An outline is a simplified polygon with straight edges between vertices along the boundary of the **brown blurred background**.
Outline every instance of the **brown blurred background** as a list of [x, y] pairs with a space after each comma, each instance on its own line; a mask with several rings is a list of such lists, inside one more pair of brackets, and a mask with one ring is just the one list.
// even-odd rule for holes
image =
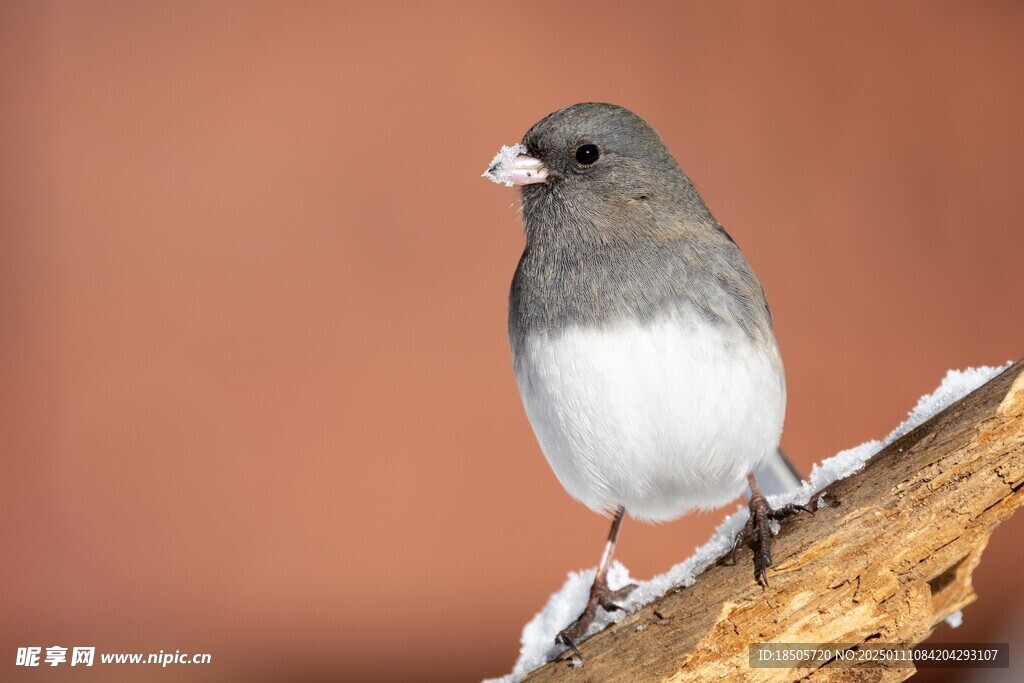
[[[608, 523], [571, 500], [548, 469], [522, 411], [510, 366], [505, 327], [507, 288], [523, 242], [514, 193], [479, 178], [491, 156], [551, 110], [588, 99], [632, 107], [658, 129], [752, 263], [769, 295], [788, 372], [790, 398], [784, 445], [802, 466], [889, 431], [947, 370], [1024, 356], [1021, 256], [1024, 248], [1024, 5], [1015, 2], [717, 3], [522, 2], [498, 4], [21, 2], [0, 5], [0, 221], [0, 539], [0, 678], [100, 680], [472, 680], [510, 670], [521, 628], [571, 570], [595, 564]], [[1017, 518], [998, 531], [975, 578], [981, 596], [956, 633], [943, 626], [937, 638], [1024, 643], [1024, 603], [1017, 593], [1024, 520]], [[103, 667], [28, 671], [13, 667], [17, 645], [96, 645], [99, 652], [179, 650], [213, 653], [211, 667]], [[636, 576], [649, 577], [688, 555], [723, 515], [715, 512], [656, 527], [627, 522], [618, 554]]]

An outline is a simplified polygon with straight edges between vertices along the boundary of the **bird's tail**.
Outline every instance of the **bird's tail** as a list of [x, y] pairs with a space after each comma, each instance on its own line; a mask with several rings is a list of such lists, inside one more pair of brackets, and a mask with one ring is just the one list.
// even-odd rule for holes
[[766, 459], [761, 465], [754, 469], [753, 473], [759, 487], [765, 495], [777, 495], [790, 492], [800, 486], [802, 477], [799, 471], [780, 447], [774, 455]]

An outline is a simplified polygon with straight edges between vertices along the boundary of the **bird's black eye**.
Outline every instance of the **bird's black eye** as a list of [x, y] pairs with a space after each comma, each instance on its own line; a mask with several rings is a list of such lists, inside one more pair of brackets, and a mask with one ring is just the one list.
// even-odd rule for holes
[[600, 150], [595, 144], [584, 144], [577, 148], [575, 155], [577, 162], [583, 165], [590, 165], [597, 161], [600, 156]]

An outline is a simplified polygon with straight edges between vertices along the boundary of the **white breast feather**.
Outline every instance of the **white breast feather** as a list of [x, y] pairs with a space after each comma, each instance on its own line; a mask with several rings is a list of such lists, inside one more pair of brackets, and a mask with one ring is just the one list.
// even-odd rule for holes
[[648, 325], [634, 322], [591, 329], [573, 327], [554, 334], [529, 335], [516, 361], [516, 375], [526, 412], [550, 466], [569, 493], [592, 509], [605, 513], [622, 504], [633, 517], [657, 522], [673, 519], [695, 508], [710, 509], [724, 504], [741, 494], [747, 473], [778, 447], [785, 407], [784, 378], [774, 343], [757, 346], [738, 333], [727, 333], [694, 317], [687, 321], [672, 317]]

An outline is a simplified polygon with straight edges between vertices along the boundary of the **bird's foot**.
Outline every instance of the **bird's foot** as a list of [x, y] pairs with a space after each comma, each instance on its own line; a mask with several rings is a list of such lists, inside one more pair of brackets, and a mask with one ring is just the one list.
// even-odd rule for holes
[[735, 564], [735, 555], [740, 545], [749, 545], [754, 552], [754, 577], [766, 590], [769, 586], [767, 576], [767, 568], [772, 565], [771, 542], [775, 533], [772, 528], [771, 520], [780, 521], [800, 511], [813, 514], [813, 510], [803, 505], [788, 504], [776, 510], [770, 507], [763, 495], [755, 487], [749, 502], [749, 516], [743, 529], [738, 533], [729, 556], [730, 564]]
[[624, 600], [638, 586], [632, 583], [614, 591], [610, 590], [605, 580], [596, 580], [591, 588], [587, 604], [580, 616], [571, 624], [560, 632], [555, 639], [556, 643], [569, 647], [578, 659], [583, 659], [577, 646], [578, 643], [594, 620], [599, 606], [607, 612], [614, 612], [622, 609], [618, 602]]

